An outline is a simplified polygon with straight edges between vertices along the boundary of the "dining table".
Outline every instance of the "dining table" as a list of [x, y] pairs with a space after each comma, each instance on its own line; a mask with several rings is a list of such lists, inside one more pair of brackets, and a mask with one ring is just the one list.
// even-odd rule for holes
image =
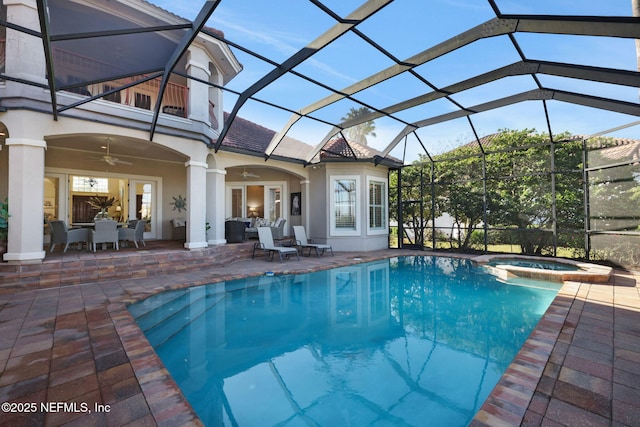
[[[73, 228], [94, 229], [95, 225], [95, 222], [78, 222], [74, 223], [71, 223], [71, 228]], [[128, 224], [129, 223], [122, 223], [118, 222], [117, 224], [117, 228], [127, 228]], [[106, 243], [102, 243], [102, 249], [106, 251]], [[87, 245], [87, 249], [89, 249], [89, 241], [86, 242]]]
[[[77, 223], [73, 223], [71, 224], [72, 228], [94, 228], [95, 226], [95, 222], [79, 222]], [[125, 227], [126, 228], [128, 224], [126, 223], [117, 223], [117, 228], [121, 228]]]

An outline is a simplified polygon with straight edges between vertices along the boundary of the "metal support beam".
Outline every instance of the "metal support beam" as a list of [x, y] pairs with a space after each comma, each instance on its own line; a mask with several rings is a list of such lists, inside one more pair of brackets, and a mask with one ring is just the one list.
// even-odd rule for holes
[[615, 37], [636, 39], [640, 37], [640, 18], [634, 17], [579, 16], [527, 15], [502, 15], [501, 19], [517, 21], [517, 32], [525, 32], [551, 34], [558, 34]]
[[436, 116], [414, 123], [404, 128], [391, 142], [382, 152], [382, 157], [386, 157], [389, 153], [405, 135], [416, 129], [460, 118], [481, 112], [492, 110], [524, 101], [535, 100], [554, 100], [631, 115], [640, 116], [640, 105], [633, 103], [556, 90], [546, 89], [537, 89], [529, 91], [470, 107], [465, 110], [456, 111], [438, 116]]
[[161, 104], [168, 81], [171, 73], [182, 56], [187, 50], [200, 31], [219, 4], [221, 0], [212, 0], [205, 2], [202, 8], [193, 22], [190, 30], [188, 30], [166, 63], [154, 110], [154, 114], [150, 130], [150, 139], [152, 141], [159, 116]]
[[557, 218], [556, 185], [556, 165], [555, 144], [551, 127], [546, 100], [543, 100], [543, 104], [546, 122], [550, 141], [549, 145], [550, 155], [551, 199], [552, 232], [553, 234], [553, 256], [557, 256], [558, 236]]
[[590, 208], [589, 203], [590, 197], [589, 190], [588, 167], [587, 139], [582, 139], [582, 174], [583, 196], [584, 229], [584, 239], [585, 259], [590, 260]]
[[391, 0], [368, 0], [367, 2], [350, 14], [344, 22], [339, 22], [319, 37], [297, 52], [276, 68], [260, 79], [243, 92], [240, 96], [229, 115], [214, 147], [217, 152], [239, 110], [249, 98], [321, 50], [341, 36], [391, 2]]
[[192, 29], [192, 23], [186, 23], [188, 24], [159, 26], [151, 27], [139, 27], [124, 29], [105, 31], [101, 31], [80, 33], [64, 34], [49, 37], [51, 41], [58, 41], [75, 40], [91, 38], [125, 35], [155, 32], [169, 31], [187, 29]]
[[[610, 17], [527, 16], [512, 15], [495, 18], [450, 39], [338, 91], [302, 109], [298, 112], [302, 117], [338, 101], [450, 52], [484, 38], [519, 32], [530, 32], [556, 34], [592, 35], [614, 37], [640, 38], [640, 18]], [[343, 129], [437, 99], [508, 76], [542, 73], [617, 84], [625, 84], [636, 87], [639, 83], [638, 73], [594, 67], [578, 66], [540, 61], [523, 61], [484, 74], [450, 86], [400, 103], [362, 117], [355, 121], [335, 125]]]
[[309, 114], [327, 106], [344, 98], [348, 95], [352, 95], [402, 73], [425, 63], [483, 38], [495, 36], [515, 31], [516, 27], [516, 21], [506, 21], [495, 18], [458, 35], [422, 52], [421, 52], [399, 63], [389, 67], [339, 91], [320, 100], [300, 110], [301, 114]]
[[47, 0], [37, 0], [37, 5], [41, 30], [41, 36], [42, 40], [46, 66], [48, 83], [50, 92], [52, 113], [54, 119], [56, 122], [58, 118], [57, 107], [56, 87], [55, 78], [55, 74], [49, 29], [48, 8]]
[[[109, 90], [105, 92], [94, 95], [81, 100], [74, 103], [69, 104], [58, 109], [58, 113], [65, 111], [90, 102], [94, 100], [102, 98], [106, 96], [123, 90], [154, 79], [162, 76], [163, 72], [161, 71], [149, 71], [144, 73], [145, 77], [128, 84], [120, 86], [116, 88]], [[91, 83], [84, 83], [81, 84], [93, 84]], [[67, 87], [60, 89], [63, 90]]]

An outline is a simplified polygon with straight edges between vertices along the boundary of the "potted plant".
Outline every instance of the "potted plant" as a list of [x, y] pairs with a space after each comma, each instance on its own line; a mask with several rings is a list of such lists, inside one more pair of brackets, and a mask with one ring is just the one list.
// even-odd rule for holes
[[0, 255], [6, 252], [7, 245], [8, 225], [9, 214], [8, 211], [8, 198], [5, 198], [4, 202], [0, 202]]
[[110, 207], [114, 206], [118, 201], [115, 197], [107, 197], [93, 196], [88, 199], [87, 203], [95, 209], [100, 209], [100, 212], [95, 216], [94, 220], [107, 219], [110, 217], [107, 211]]

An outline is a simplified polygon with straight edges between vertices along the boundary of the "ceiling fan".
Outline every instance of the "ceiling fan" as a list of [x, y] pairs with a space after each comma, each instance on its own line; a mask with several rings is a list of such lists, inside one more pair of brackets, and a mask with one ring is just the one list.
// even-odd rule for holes
[[106, 154], [100, 157], [96, 158], [91, 158], [92, 160], [103, 161], [112, 166], [119, 164], [126, 165], [132, 165], [131, 162], [121, 160], [115, 157], [110, 154], [110, 140], [111, 139], [107, 138], [106, 145], [100, 148], [106, 149]]
[[261, 176], [254, 173], [248, 172], [247, 172], [245, 168], [244, 171], [241, 173], [240, 174], [244, 179], [251, 178], [258, 178]]

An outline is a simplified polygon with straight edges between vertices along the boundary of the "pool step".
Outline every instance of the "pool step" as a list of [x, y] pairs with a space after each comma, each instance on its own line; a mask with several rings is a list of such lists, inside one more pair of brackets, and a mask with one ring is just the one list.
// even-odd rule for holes
[[180, 290], [182, 291], [172, 292], [167, 295], [163, 295], [162, 299], [158, 301], [153, 301], [150, 306], [145, 300], [142, 307], [136, 305], [129, 308], [141, 329], [144, 331], [149, 329], [162, 322], [165, 317], [167, 312], [173, 313], [179, 311], [184, 308], [185, 304], [183, 298], [187, 290]]
[[[154, 311], [153, 316], [146, 316], [138, 322], [145, 335], [153, 347], [157, 347], [178, 333], [192, 322], [196, 320], [224, 298], [224, 294], [217, 294], [207, 295], [204, 291], [190, 298], [182, 298], [178, 301], [173, 301], [163, 306], [164, 313], [160, 311], [160, 307]], [[171, 314], [167, 316], [165, 310], [170, 310]]]
[[166, 305], [181, 297], [185, 294], [186, 290], [178, 290], [174, 291], [171, 291], [159, 293], [153, 298], [146, 299], [128, 306], [129, 311], [138, 322], [145, 317], [153, 315], [153, 311], [161, 310]]

